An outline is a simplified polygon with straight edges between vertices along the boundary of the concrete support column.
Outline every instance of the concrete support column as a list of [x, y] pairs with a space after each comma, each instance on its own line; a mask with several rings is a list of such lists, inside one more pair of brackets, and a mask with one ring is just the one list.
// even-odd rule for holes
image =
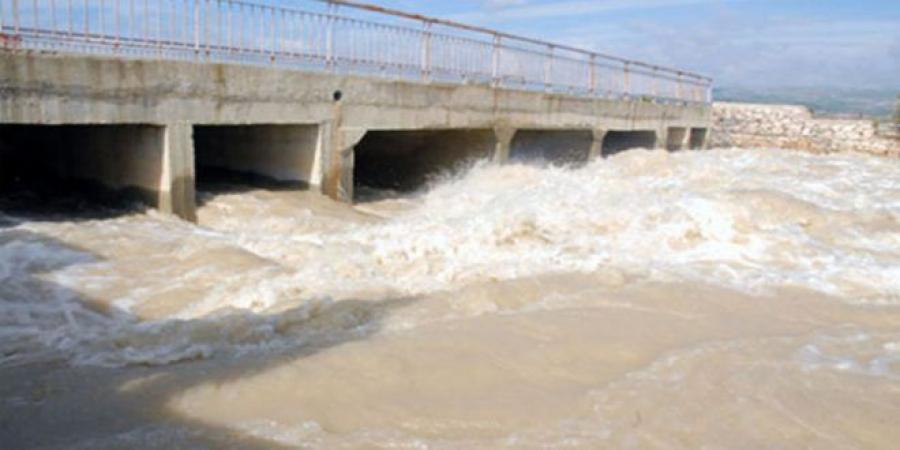
[[655, 130], [655, 135], [656, 139], [655, 140], [654, 149], [666, 149], [668, 142], [668, 128], [664, 127], [660, 127]]
[[322, 174], [322, 192], [333, 199], [346, 202], [353, 202], [354, 147], [360, 142], [367, 132], [366, 128], [352, 128], [336, 127], [334, 123], [324, 125], [332, 128], [329, 149], [322, 154], [325, 169]]
[[593, 138], [589, 154], [589, 160], [592, 160], [598, 157], [602, 157], [603, 153], [603, 142], [605, 138], [608, 131], [609, 130], [601, 128], [597, 128], [592, 130]]
[[193, 126], [189, 123], [169, 123], [165, 127], [163, 147], [162, 167], [158, 197], [158, 210], [179, 216], [185, 220], [196, 222], [195, 183], [194, 151], [193, 146]]
[[509, 161], [511, 144], [517, 130], [515, 128], [505, 127], [497, 127], [493, 129], [496, 141], [495, 148], [492, 157], [493, 162], [502, 164]]

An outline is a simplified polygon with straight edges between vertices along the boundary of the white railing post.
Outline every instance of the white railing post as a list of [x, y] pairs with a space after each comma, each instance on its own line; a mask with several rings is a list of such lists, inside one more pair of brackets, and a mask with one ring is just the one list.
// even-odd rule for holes
[[421, 47], [421, 71], [422, 81], [427, 83], [431, 81], [431, 47], [432, 43], [431, 30], [431, 21], [424, 21], [423, 26]]
[[73, 39], [72, 38], [74, 30], [74, 19], [73, 8], [72, 4], [73, 0], [67, 0], [67, 32], [69, 39]]
[[544, 78], [545, 91], [552, 91], [552, 76], [554, 57], [555, 48], [551, 43], [548, 47], [548, 52], [545, 57]]
[[589, 93], [591, 97], [595, 97], [597, 85], [596, 68], [596, 55], [591, 53], [589, 64]]
[[500, 59], [502, 47], [502, 37], [494, 33], [492, 47], [492, 82], [495, 88], [501, 86], [500, 65]]
[[83, 17], [84, 15], [84, 36], [85, 40], [89, 40], [90, 28], [90, 21], [88, 11], [89, 11], [88, 6], [88, 0], [84, 0]]
[[680, 101], [684, 101], [683, 95], [682, 93], [683, 89], [682, 84], [683, 80], [682, 79], [682, 74], [679, 70], [679, 72], [677, 72], [676, 91], [676, 98]]
[[135, 17], [134, 0], [129, 0], [129, 7], [128, 28], [130, 37], [136, 37], [135, 28]]
[[326, 66], [331, 71], [335, 70], [334, 51], [334, 41], [335, 37], [334, 35], [335, 17], [338, 5], [332, 2], [328, 2], [328, 16], [326, 20]]
[[20, 32], [20, 23], [19, 0], [13, 0], [13, 18], [14, 32], [17, 36]]
[[200, 37], [199, 3], [202, 0], [193, 0], [193, 38], [194, 44], [195, 58], [199, 55]]
[[120, 0], [113, 0], [114, 4], [114, 21], [116, 30], [115, 43], [115, 50], [118, 51], [121, 45], [121, 35], [122, 33], [120, 17], [120, 10], [119, 6]]
[[630, 78], [629, 67], [630, 63], [625, 61], [623, 72], [623, 93], [626, 99], [631, 98], [631, 93]]
[[51, 29], [55, 35], [57, 31], [57, 28], [55, 0], [50, 0], [50, 4], [49, 7], [50, 11], [50, 15]]

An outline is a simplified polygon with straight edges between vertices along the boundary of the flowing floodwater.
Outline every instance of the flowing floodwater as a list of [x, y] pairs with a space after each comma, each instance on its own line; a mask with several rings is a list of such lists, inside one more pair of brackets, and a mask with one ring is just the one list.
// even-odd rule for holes
[[152, 212], [137, 211], [82, 218], [0, 216], [0, 441], [3, 448], [688, 448], [896, 448], [900, 433], [900, 165], [896, 160], [852, 155], [817, 156], [778, 150], [719, 150], [700, 152], [629, 151], [579, 168], [477, 164], [412, 196], [349, 207], [309, 193], [245, 189], [201, 194], [200, 227]]

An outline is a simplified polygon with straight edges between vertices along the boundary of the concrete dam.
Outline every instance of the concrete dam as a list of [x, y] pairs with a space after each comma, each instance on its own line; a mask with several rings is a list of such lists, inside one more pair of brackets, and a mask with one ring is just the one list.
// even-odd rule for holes
[[343, 1], [309, 2], [301, 8], [284, 6], [277, 2], [216, 0], [168, 0], [157, 2], [110, 0], [89, 7], [84, 2], [0, 2], [0, 189], [24, 178], [35, 180], [81, 179], [132, 192], [152, 207], [195, 221], [195, 184], [228, 174], [307, 188], [340, 200], [353, 201], [355, 186], [406, 191], [419, 187], [433, 174], [472, 159], [511, 160], [539, 159], [557, 163], [578, 163], [631, 148], [699, 149], [705, 146], [711, 119], [711, 80], [700, 75], [428, 17]]

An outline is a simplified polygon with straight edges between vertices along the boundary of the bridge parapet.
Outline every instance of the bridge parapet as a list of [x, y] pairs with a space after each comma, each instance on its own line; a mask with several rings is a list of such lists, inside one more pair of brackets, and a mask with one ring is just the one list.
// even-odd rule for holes
[[666, 103], [709, 103], [711, 99], [711, 80], [701, 75], [425, 16], [400, 12], [355, 2], [306, 0], [292, 3], [304, 5], [303, 9], [271, 0], [0, 0], [0, 32], [5, 48], [124, 57], [220, 62], [275, 66], [279, 68], [394, 78], [408, 81], [487, 84], [501, 88], [549, 92], [608, 99], [642, 99]]

